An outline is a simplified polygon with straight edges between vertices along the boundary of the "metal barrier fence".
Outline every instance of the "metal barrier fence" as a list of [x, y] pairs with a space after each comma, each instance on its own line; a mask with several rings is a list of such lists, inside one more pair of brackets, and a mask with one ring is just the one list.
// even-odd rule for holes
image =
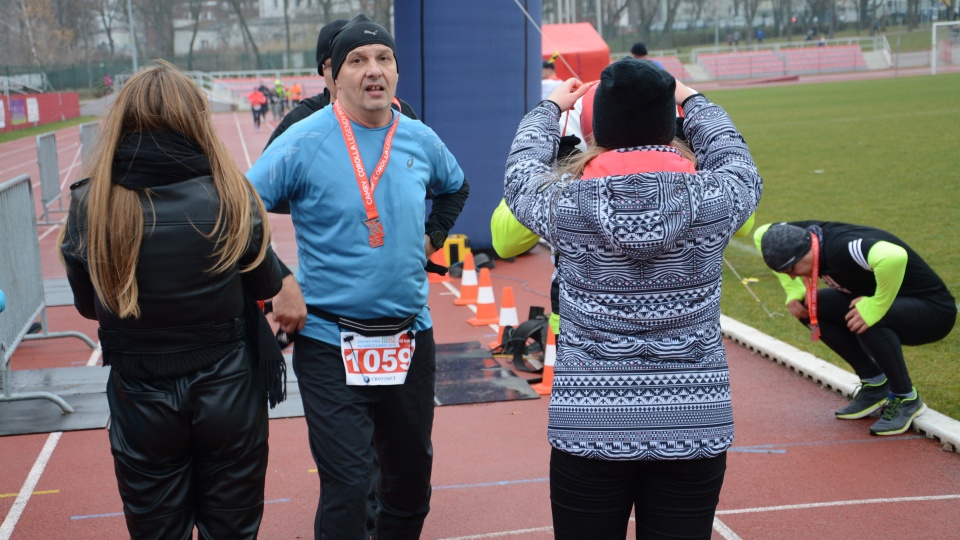
[[[40, 180], [42, 211], [43, 220], [39, 224], [49, 225], [54, 223], [50, 218], [50, 212], [64, 212], [60, 190], [60, 177], [56, 141], [54, 132], [37, 135], [37, 152]], [[51, 211], [50, 206], [56, 202], [58, 208]]]
[[89, 165], [88, 158], [94, 147], [99, 136], [99, 122], [90, 122], [79, 125], [79, 135], [81, 147], [81, 157], [83, 166], [85, 167]]
[[[722, 53], [771, 51], [778, 55], [783, 49], [810, 48], [817, 48], [820, 44], [816, 41], [793, 41], [795, 42], [761, 44], [757, 43], [738, 46], [726, 46], [698, 47], [693, 49], [690, 54], [689, 63], [698, 63], [700, 55]], [[863, 52], [882, 51], [885, 47], [885, 39], [882, 35], [873, 37], [854, 37], [830, 39], [825, 42], [824, 46], [847, 45], [858, 45]]]
[[[0, 185], [0, 271], [0, 287], [6, 295], [6, 310], [0, 314], [0, 351], [3, 361], [1, 382], [3, 391], [0, 401], [11, 401], [35, 399], [46, 399], [54, 402], [66, 413], [73, 413], [73, 408], [57, 395], [47, 392], [31, 392], [13, 393], [11, 387], [10, 360], [20, 341], [66, 337], [76, 337], [84, 341], [93, 349], [97, 346], [89, 337], [77, 331], [57, 332], [48, 332], [44, 294], [37, 223], [34, 211], [34, 200], [29, 175], [22, 175]], [[41, 333], [28, 334], [28, 329], [39, 316], [41, 320]]]

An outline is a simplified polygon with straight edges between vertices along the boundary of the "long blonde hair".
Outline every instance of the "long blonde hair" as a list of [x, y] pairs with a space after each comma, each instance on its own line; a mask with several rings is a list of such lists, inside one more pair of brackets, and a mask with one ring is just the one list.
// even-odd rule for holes
[[122, 318], [140, 316], [136, 270], [144, 229], [144, 213], [139, 194], [144, 193], [149, 199], [149, 192], [138, 192], [119, 186], [112, 181], [113, 161], [117, 147], [127, 134], [139, 132], [172, 131], [192, 139], [209, 159], [211, 172], [220, 203], [215, 225], [207, 237], [217, 242], [210, 273], [222, 273], [234, 267], [248, 248], [251, 238], [252, 217], [262, 216], [263, 234], [258, 256], [250, 265], [240, 268], [240, 272], [249, 271], [261, 262], [269, 245], [270, 231], [263, 203], [257, 195], [251, 196], [252, 188], [214, 131], [207, 99], [199, 87], [170, 63], [159, 59], [153, 65], [131, 77], [120, 92], [109, 113], [100, 126], [100, 136], [85, 174], [91, 178], [86, 196], [88, 237], [87, 250], [91, 280], [101, 304]]

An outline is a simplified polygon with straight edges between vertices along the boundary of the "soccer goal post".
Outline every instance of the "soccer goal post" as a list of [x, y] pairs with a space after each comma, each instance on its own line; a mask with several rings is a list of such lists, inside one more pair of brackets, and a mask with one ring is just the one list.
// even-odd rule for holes
[[933, 22], [931, 29], [931, 36], [932, 42], [931, 53], [931, 73], [935, 75], [938, 70], [938, 66], [942, 68], [947, 67], [960, 65], [960, 21]]

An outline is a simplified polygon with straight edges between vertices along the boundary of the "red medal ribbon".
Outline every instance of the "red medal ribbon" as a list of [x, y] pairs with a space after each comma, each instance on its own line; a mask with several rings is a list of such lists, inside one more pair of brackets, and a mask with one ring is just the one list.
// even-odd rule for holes
[[[375, 205], [374, 192], [389, 160], [393, 138], [399, 123], [400, 113], [396, 115], [385, 138], [383, 151], [379, 161], [373, 173], [368, 180], [355, 136], [349, 119], [337, 100], [332, 107], [342, 131], [364, 205], [367, 218], [363, 223], [367, 226], [369, 233], [368, 242], [373, 249], [383, 245], [384, 231]], [[399, 106], [399, 102], [395, 97], [393, 102]]]
[[806, 304], [808, 311], [810, 323], [809, 325], [811, 332], [811, 341], [818, 341], [820, 338], [820, 329], [817, 317], [817, 287], [819, 279], [819, 238], [816, 233], [811, 233], [812, 268], [811, 276], [805, 279], [806, 285]]

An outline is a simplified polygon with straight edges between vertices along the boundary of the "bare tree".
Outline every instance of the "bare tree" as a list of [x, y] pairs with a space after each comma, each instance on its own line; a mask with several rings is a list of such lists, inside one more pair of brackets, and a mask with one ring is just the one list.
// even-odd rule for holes
[[143, 17], [145, 33], [144, 37], [149, 53], [166, 58], [174, 58], [174, 42], [173, 11], [177, 0], [137, 0], [136, 5]]
[[233, 10], [237, 14], [243, 35], [245, 46], [249, 46], [253, 53], [255, 58], [255, 68], [258, 70], [262, 69], [262, 61], [259, 50], [247, 23], [243, 13], [243, 9], [248, 0], [227, 0]]
[[638, 16], [638, 23], [637, 28], [641, 40], [649, 41], [651, 34], [651, 27], [654, 21], [655, 16], [660, 10], [661, 0], [635, 0]]
[[203, 9], [204, 1], [202, 0], [188, 0], [187, 6], [190, 17], [193, 22], [193, 28], [188, 50], [187, 67], [188, 71], [193, 69], [193, 56], [196, 37], [198, 33], [200, 24], [200, 15]]
[[683, 4], [684, 0], [667, 0], [666, 18], [664, 22], [664, 33], [666, 40], [665, 46], [669, 47], [674, 47], [674, 26], [680, 6]]
[[76, 23], [67, 12], [75, 6], [57, 3], [52, 0], [18, 0], [13, 12], [20, 25], [21, 40], [25, 38], [25, 49], [30, 62], [38, 66], [60, 62], [71, 63], [74, 59], [74, 46], [78, 35]]
[[831, 31], [831, 26], [826, 24], [825, 18], [828, 13], [830, 0], [807, 0], [807, 6], [812, 16], [811, 23], [812, 28], [818, 33], [822, 30], [824, 33], [829, 35]]
[[[698, 21], [707, 16], [707, 2], [711, 2], [711, 4], [717, 0], [686, 0], [686, 4], [688, 7], [689, 18], [693, 21]], [[708, 14], [711, 19], [715, 16], [712, 12]]]
[[91, 0], [90, 9], [95, 13], [106, 36], [111, 57], [115, 54], [115, 43], [113, 37], [113, 31], [115, 22], [124, 16], [123, 9], [120, 5], [119, 0]]
[[601, 30], [604, 36], [613, 36], [617, 23], [629, 6], [630, 0], [605, 0], [602, 5], [603, 9], [602, 17], [603, 21], [598, 21], [598, 25], [602, 25]]
[[339, 1], [337, 0], [318, 0], [319, 3], [323, 11], [324, 17], [324, 22], [327, 23], [331, 22], [333, 15], [333, 5]]
[[393, 34], [390, 17], [393, 0], [360, 0], [360, 7], [362, 12], [367, 14], [372, 20], [388, 29]]
[[288, 68], [292, 66], [291, 53], [290, 21], [289, 20], [289, 0], [283, 0], [285, 35], [286, 52], [283, 66]]
[[746, 34], [746, 41], [749, 43], [752, 39], [753, 33], [751, 29], [761, 4], [765, 0], [744, 0], [744, 8], [746, 24], [748, 28]]
[[793, 22], [794, 10], [793, 0], [773, 0], [774, 21], [777, 26], [778, 35], [782, 36], [786, 35], [788, 42], [792, 40], [794, 20]]
[[915, 30], [919, 25], [919, 16], [920, 0], [907, 0], [907, 5], [906, 18], [908, 25], [908, 30]]
[[33, 62], [39, 66], [41, 63], [37, 50], [33, 34], [33, 24], [32, 19], [33, 15], [27, 7], [26, 0], [20, 0], [20, 9], [21, 23], [26, 31], [27, 41]]

